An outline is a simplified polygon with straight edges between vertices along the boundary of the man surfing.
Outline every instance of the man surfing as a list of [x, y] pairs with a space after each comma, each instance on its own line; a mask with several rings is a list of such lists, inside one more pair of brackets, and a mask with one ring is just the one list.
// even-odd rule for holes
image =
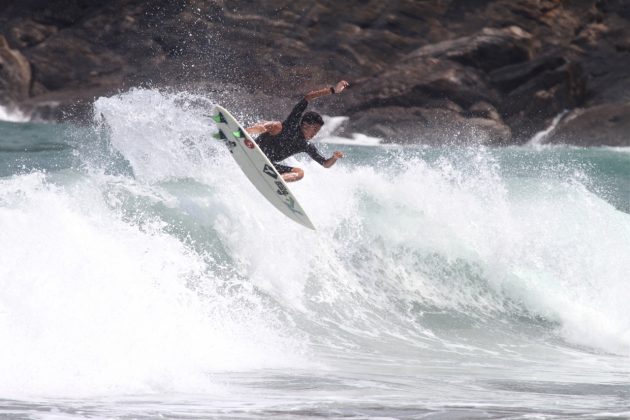
[[310, 141], [319, 131], [324, 123], [321, 115], [313, 111], [305, 112], [309, 101], [319, 97], [341, 93], [349, 84], [345, 81], [340, 81], [333, 87], [329, 87], [309, 92], [294, 108], [284, 122], [274, 121], [264, 121], [246, 129], [251, 134], [260, 134], [256, 141], [261, 149], [273, 164], [286, 183], [301, 180], [305, 172], [300, 168], [283, 165], [278, 163], [298, 153], [305, 152], [314, 160], [326, 168], [333, 166], [337, 160], [344, 157], [343, 153], [335, 151], [331, 157], [327, 159], [320, 154], [318, 150]]

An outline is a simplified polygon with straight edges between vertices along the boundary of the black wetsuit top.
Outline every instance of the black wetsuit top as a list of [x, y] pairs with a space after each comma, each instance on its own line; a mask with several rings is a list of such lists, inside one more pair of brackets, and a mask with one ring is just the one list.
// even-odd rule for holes
[[261, 149], [281, 173], [290, 171], [291, 167], [276, 164], [293, 155], [303, 152], [308, 153], [312, 159], [323, 165], [326, 160], [319, 152], [317, 148], [304, 138], [303, 134], [300, 128], [301, 117], [307, 107], [308, 103], [306, 99], [302, 99], [294, 108], [290, 114], [282, 124], [282, 131], [277, 135], [272, 135], [268, 133], [264, 133], [259, 136], [256, 141]]

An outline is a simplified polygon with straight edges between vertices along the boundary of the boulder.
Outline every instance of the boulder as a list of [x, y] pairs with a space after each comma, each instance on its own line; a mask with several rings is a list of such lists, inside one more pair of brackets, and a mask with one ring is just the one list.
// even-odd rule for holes
[[359, 131], [382, 139], [386, 142], [408, 144], [420, 143], [429, 144], [491, 144], [495, 145], [507, 143], [511, 137], [511, 132], [509, 127], [501, 122], [490, 118], [474, 117], [466, 117], [463, 112], [458, 111], [456, 106], [436, 108], [387, 106], [387, 107], [372, 108], [355, 114], [349, 121], [349, 131]]
[[575, 110], [566, 115], [553, 132], [547, 136], [546, 142], [558, 144], [569, 144], [583, 146], [611, 146], [626, 147], [630, 146], [630, 103], [615, 103], [598, 105], [587, 108]]
[[586, 79], [581, 65], [561, 55], [550, 54], [527, 62], [510, 65], [496, 70], [489, 74], [490, 84], [501, 93], [502, 98], [497, 107], [502, 117], [512, 128], [516, 134], [513, 141], [521, 143], [525, 142], [535, 133], [545, 128], [555, 116], [564, 111], [576, 107], [583, 103], [586, 97]]
[[444, 58], [458, 62], [464, 65], [480, 69], [486, 72], [509, 65], [526, 61], [532, 57], [533, 51], [532, 35], [518, 26], [512, 26], [505, 28], [484, 28], [479, 32], [471, 36], [463, 37], [445, 41], [423, 47], [409, 55], [408, 59], [414, 59], [421, 57]]
[[[358, 91], [349, 95], [347, 114], [357, 121], [352, 124], [356, 129], [391, 140], [396, 138], [413, 139], [431, 143], [442, 142], [455, 137], [481, 139], [483, 143], [504, 144], [510, 141], [512, 131], [503, 121], [495, 105], [500, 103], [501, 98], [488, 82], [487, 71], [515, 62], [527, 62], [531, 54], [531, 36], [519, 28], [513, 26], [501, 29], [487, 28], [470, 36], [423, 47], [411, 53], [376, 77], [361, 81]], [[391, 124], [394, 128], [385, 130], [385, 124]], [[410, 108], [408, 113], [402, 110], [406, 107]], [[454, 103], [460, 110], [452, 109]], [[415, 121], [417, 127], [412, 127]]]
[[15, 23], [8, 32], [9, 41], [17, 48], [24, 49], [39, 44], [54, 34], [58, 32], [58, 28], [52, 25], [47, 25], [36, 22], [30, 19], [26, 19]]
[[28, 98], [32, 74], [28, 60], [17, 50], [10, 48], [5, 37], [0, 34], [0, 104], [15, 103]]
[[[0, 3], [0, 36], [4, 36], [0, 50], [0, 103], [15, 102], [41, 116], [87, 115], [92, 98], [137, 86], [152, 86], [213, 92], [206, 87], [233, 84], [244, 90], [234, 104], [256, 112], [268, 103], [255, 104], [258, 97], [276, 98], [289, 106], [299, 94], [346, 78], [353, 86], [343, 95], [318, 101], [313, 106], [330, 115], [349, 115], [351, 128], [397, 141], [482, 141], [493, 144], [522, 143], [547, 126], [556, 115], [569, 109], [628, 103], [630, 87], [630, 2], [623, 0], [431, 0], [427, 1], [331, 0], [308, 0], [253, 2], [249, 0], [173, 0], [91, 2], [84, 0], [23, 0]], [[281, 114], [279, 110], [266, 108], [264, 112]]]

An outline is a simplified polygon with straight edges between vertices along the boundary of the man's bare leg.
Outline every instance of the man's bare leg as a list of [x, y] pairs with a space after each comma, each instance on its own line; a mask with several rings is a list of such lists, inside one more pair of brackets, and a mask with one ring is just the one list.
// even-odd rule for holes
[[282, 174], [281, 175], [284, 181], [287, 182], [293, 182], [298, 181], [302, 179], [304, 175], [304, 171], [300, 168], [293, 168], [290, 172]]

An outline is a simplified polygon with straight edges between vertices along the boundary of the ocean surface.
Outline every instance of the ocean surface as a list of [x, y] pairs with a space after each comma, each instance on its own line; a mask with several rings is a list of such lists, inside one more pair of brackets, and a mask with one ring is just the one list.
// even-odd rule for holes
[[[379, 145], [363, 135], [344, 141], [325, 135], [318, 144], [326, 156], [339, 149], [348, 156], [328, 170], [302, 156], [297, 159], [307, 176], [290, 186], [318, 229], [312, 232], [284, 217], [255, 191], [221, 143], [210, 136], [216, 130], [209, 117], [215, 99], [179, 92], [133, 90], [114, 97], [95, 100], [93, 124], [82, 125], [0, 121], [0, 419], [286, 418], [523, 419], [630, 418], [630, 149], [530, 146], [499, 148], [445, 145], [441, 147]], [[246, 124], [266, 116], [235, 112]]]

